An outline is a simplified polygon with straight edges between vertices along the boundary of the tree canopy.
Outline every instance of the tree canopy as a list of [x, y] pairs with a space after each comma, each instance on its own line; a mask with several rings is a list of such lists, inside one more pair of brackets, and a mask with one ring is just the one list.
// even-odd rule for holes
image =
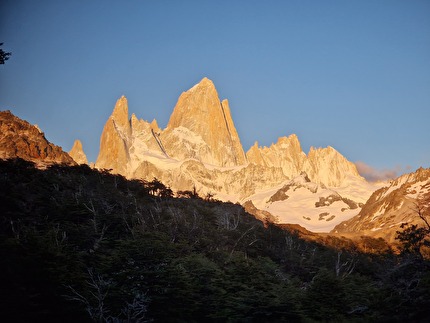
[[[1, 47], [0, 49], [0, 64], [5, 64], [5, 61], [7, 61], [11, 55], [11, 53], [9, 52], [5, 52]], [[0, 43], [0, 47], [3, 46], [3, 43]]]
[[413, 260], [392, 254], [365, 254], [340, 242], [337, 248], [301, 239], [297, 233], [258, 221], [239, 205], [200, 198], [196, 195], [175, 197], [170, 190], [158, 181], [127, 180], [122, 176], [94, 170], [84, 165], [71, 167], [55, 165], [41, 171], [32, 163], [18, 159], [0, 162], [0, 297], [0, 308], [3, 320], [17, 322], [40, 321], [82, 322], [207, 321], [404, 321], [425, 322], [430, 315], [430, 274], [427, 260]]

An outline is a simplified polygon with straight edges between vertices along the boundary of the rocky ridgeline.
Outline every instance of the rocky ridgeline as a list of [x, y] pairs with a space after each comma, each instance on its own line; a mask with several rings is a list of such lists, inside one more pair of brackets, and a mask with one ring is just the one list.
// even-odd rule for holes
[[392, 181], [386, 186], [375, 191], [370, 197], [363, 207], [358, 215], [337, 225], [332, 231], [332, 233], [343, 234], [363, 234], [374, 237], [381, 237], [391, 242], [395, 241], [396, 232], [401, 230], [401, 223], [417, 224], [422, 227], [425, 223], [418, 217], [418, 211], [427, 217], [430, 216], [430, 169], [419, 168], [416, 172], [403, 175]]
[[[227, 100], [220, 100], [216, 88], [211, 80], [203, 78], [199, 83], [181, 94], [174, 108], [166, 128], [160, 129], [155, 119], [151, 122], [139, 119], [133, 113], [130, 118], [127, 100], [123, 95], [117, 102], [111, 115], [105, 125], [101, 136], [99, 154], [94, 167], [101, 169], [109, 169], [128, 178], [136, 178], [148, 180], [158, 179], [175, 191], [196, 189], [201, 196], [212, 193], [217, 199], [243, 203], [259, 191], [269, 190], [305, 172], [311, 182], [323, 188], [345, 186], [353, 179], [359, 184], [366, 182], [358, 173], [355, 165], [330, 146], [325, 148], [311, 148], [308, 154], [304, 153], [296, 134], [281, 138], [269, 147], [259, 147], [257, 142], [245, 153], [231, 115], [230, 107]], [[363, 190], [360, 196], [352, 196], [353, 201], [366, 201], [372, 190]], [[314, 209], [319, 197], [310, 189], [308, 194], [314, 194], [308, 200], [317, 199], [308, 206]], [[338, 213], [345, 219], [346, 215], [340, 209]], [[289, 202], [285, 197], [285, 204]]]
[[[181, 167], [186, 168], [185, 172], [197, 168], [199, 172], [211, 172], [212, 180], [218, 170], [225, 175], [229, 168], [235, 167], [249, 169], [244, 171], [236, 170], [251, 181], [260, 181], [255, 177], [271, 178], [266, 185], [256, 185], [260, 188], [268, 187], [294, 177], [304, 171], [313, 182], [329, 186], [340, 186], [348, 174], [360, 178], [355, 166], [332, 147], [311, 149], [307, 156], [302, 150], [297, 135], [279, 138], [277, 143], [269, 147], [259, 147], [257, 143], [245, 154], [231, 116], [228, 100], [221, 101], [212, 81], [206, 78], [189, 90], [181, 94], [165, 129], [160, 129], [155, 120], [151, 123], [138, 119], [134, 114], [129, 118], [127, 99], [123, 96], [118, 100], [112, 113], [105, 125], [100, 142], [100, 150], [95, 167], [111, 169], [115, 172], [130, 177], [145, 177], [157, 175], [163, 177], [160, 172], [166, 171], [166, 167], [161, 166], [161, 160], [167, 158], [181, 163]], [[228, 186], [228, 178], [214, 180], [219, 184], [209, 189], [219, 191], [218, 186]], [[185, 180], [188, 185], [206, 186], [195, 180]], [[167, 184], [175, 186], [173, 177], [164, 175]], [[169, 171], [175, 173], [172, 169], [180, 166], [170, 163]], [[144, 155], [160, 156], [158, 161]], [[218, 169], [213, 172], [213, 166]]]
[[[94, 166], [99, 169], [106, 169], [131, 179], [136, 178], [150, 181], [156, 178], [175, 191], [197, 190], [200, 196], [212, 195], [219, 200], [243, 203], [251, 201], [258, 211], [265, 210], [262, 214], [285, 223], [299, 224], [313, 230], [322, 222], [319, 216], [327, 213], [328, 225], [332, 228], [339, 222], [350, 218], [358, 213], [351, 205], [363, 203], [374, 190], [358, 173], [355, 165], [330, 146], [323, 148], [311, 148], [308, 154], [303, 151], [296, 135], [281, 138], [269, 147], [259, 147], [257, 142], [245, 153], [231, 115], [228, 100], [220, 100], [216, 88], [211, 80], [203, 78], [200, 82], [180, 95], [166, 128], [161, 130], [155, 119], [151, 122], [139, 119], [133, 113], [130, 118], [127, 99], [123, 96], [118, 99], [111, 115], [106, 122], [100, 138], [100, 150]], [[3, 111], [2, 135], [4, 139], [2, 143], [3, 157], [25, 157], [30, 160], [43, 160], [53, 162], [87, 164], [87, 159], [79, 140], [75, 141], [69, 155], [56, 146], [47, 142], [43, 135], [37, 128]], [[332, 194], [342, 196], [341, 203], [318, 205], [321, 200]], [[297, 213], [294, 220], [287, 216], [299, 210], [314, 209], [314, 212], [305, 212], [306, 216]], [[330, 188], [344, 187], [340, 195]], [[298, 183], [293, 179], [302, 178], [305, 183]], [[356, 191], [347, 189], [352, 186], [361, 188]], [[267, 212], [274, 212], [270, 217]]]
[[39, 128], [15, 116], [9, 111], [0, 111], [0, 158], [3, 159], [15, 158], [17, 157], [34, 162], [39, 165], [55, 163], [59, 163], [72, 165], [76, 164], [72, 158], [58, 146], [51, 143], [46, 139], [43, 132], [41, 132]]

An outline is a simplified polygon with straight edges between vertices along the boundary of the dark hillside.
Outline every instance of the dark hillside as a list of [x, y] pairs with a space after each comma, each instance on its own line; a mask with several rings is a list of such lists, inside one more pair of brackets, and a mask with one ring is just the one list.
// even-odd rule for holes
[[271, 225], [264, 225], [238, 205], [203, 199], [191, 193], [177, 197], [159, 181], [145, 182], [93, 170], [86, 166], [69, 166], [53, 165], [44, 170], [37, 169], [31, 162], [17, 159], [0, 162], [0, 316], [3, 322], [81, 322], [90, 321], [107, 322], [180, 321], [185, 322], [218, 321], [425, 321], [430, 315], [430, 276], [427, 261], [409, 256], [402, 257], [389, 254], [370, 255], [362, 254], [352, 248], [329, 248], [316, 242], [302, 240], [296, 233]]

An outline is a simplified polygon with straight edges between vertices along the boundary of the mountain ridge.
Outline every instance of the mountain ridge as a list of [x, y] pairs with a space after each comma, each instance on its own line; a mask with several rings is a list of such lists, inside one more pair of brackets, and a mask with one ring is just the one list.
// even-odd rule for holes
[[[341, 187], [345, 183], [354, 181], [363, 187], [347, 196], [357, 205], [364, 202], [375, 187], [371, 187], [358, 173], [355, 165], [330, 146], [323, 148], [311, 148], [308, 154], [303, 152], [297, 135], [292, 134], [287, 137], [281, 137], [269, 147], [259, 147], [257, 142], [245, 154], [232, 118], [228, 100], [220, 100], [214, 84], [207, 78], [203, 78], [200, 82], [180, 95], [165, 129], [160, 129], [155, 119], [151, 123], [137, 118], [133, 113], [129, 119], [127, 98], [121, 97], [117, 102], [111, 115], [106, 123], [100, 139], [100, 150], [95, 167], [105, 168], [129, 178], [137, 178], [151, 180], [155, 177], [176, 191], [197, 189], [200, 195], [212, 194], [219, 200], [245, 203], [252, 196], [282, 185], [304, 172], [322, 191], [330, 187]], [[314, 208], [318, 200], [316, 193], [308, 191], [309, 204], [305, 207]], [[347, 213], [351, 216], [351, 212], [341, 213], [341, 209], [350, 208], [344, 204], [331, 218], [337, 217], [335, 223]], [[267, 196], [264, 203], [260, 198], [260, 207], [269, 207], [267, 203], [271, 196]], [[307, 221], [299, 221], [299, 225], [307, 225]], [[286, 200], [283, 204], [291, 204]]]
[[414, 172], [405, 174], [393, 180], [387, 185], [375, 191], [369, 198], [358, 215], [348, 220], [337, 225], [331, 232], [337, 234], [347, 233], [352, 234], [364, 234], [374, 237], [382, 237], [390, 242], [394, 242], [397, 231], [401, 231], [401, 226], [403, 223], [414, 224], [421, 226], [424, 224], [417, 214], [419, 209], [425, 215], [430, 215], [430, 168], [423, 168], [421, 167]]
[[17, 117], [8, 110], [6, 111], [0, 111], [0, 159], [6, 159], [19, 157], [36, 163], [41, 166], [57, 163], [62, 163], [72, 165], [76, 164], [74, 160], [70, 157], [68, 153], [62, 150], [62, 148], [51, 143], [46, 139], [44, 134], [37, 126], [32, 125], [28, 122]]
[[[227, 100], [220, 101], [212, 80], [204, 78], [201, 82], [181, 94], [166, 128], [161, 129], [155, 119], [151, 122], [138, 118], [133, 112], [130, 117], [127, 97], [121, 96], [117, 101], [111, 114], [105, 124], [100, 139], [100, 150], [94, 167], [133, 179], [152, 181], [155, 177], [174, 191], [195, 191], [201, 196], [211, 196], [218, 200], [249, 205], [256, 216], [264, 214], [278, 224], [290, 223], [317, 232], [328, 232], [338, 224], [355, 216], [371, 194], [382, 185], [369, 183], [359, 175], [355, 166], [331, 146], [324, 148], [311, 148], [307, 155], [302, 149], [297, 135], [292, 134], [287, 137], [281, 137], [269, 147], [259, 147], [257, 141], [245, 154], [233, 121]], [[81, 142], [77, 141], [70, 153], [77, 163], [87, 163]], [[41, 132], [32, 126], [35, 133]], [[63, 153], [73, 162], [69, 154]]]

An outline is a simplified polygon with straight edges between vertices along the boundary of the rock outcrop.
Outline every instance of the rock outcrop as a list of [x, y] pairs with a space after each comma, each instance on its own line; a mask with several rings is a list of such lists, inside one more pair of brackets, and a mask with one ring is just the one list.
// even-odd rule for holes
[[86, 154], [84, 153], [82, 144], [80, 140], [75, 140], [72, 148], [69, 152], [69, 154], [73, 159], [76, 163], [81, 164], [88, 164], [88, 162]]
[[58, 163], [72, 165], [76, 164], [72, 158], [58, 146], [51, 143], [46, 139], [43, 132], [41, 132], [39, 128], [15, 116], [9, 111], [0, 111], [0, 159], [6, 159], [18, 157], [33, 162], [40, 165]]

